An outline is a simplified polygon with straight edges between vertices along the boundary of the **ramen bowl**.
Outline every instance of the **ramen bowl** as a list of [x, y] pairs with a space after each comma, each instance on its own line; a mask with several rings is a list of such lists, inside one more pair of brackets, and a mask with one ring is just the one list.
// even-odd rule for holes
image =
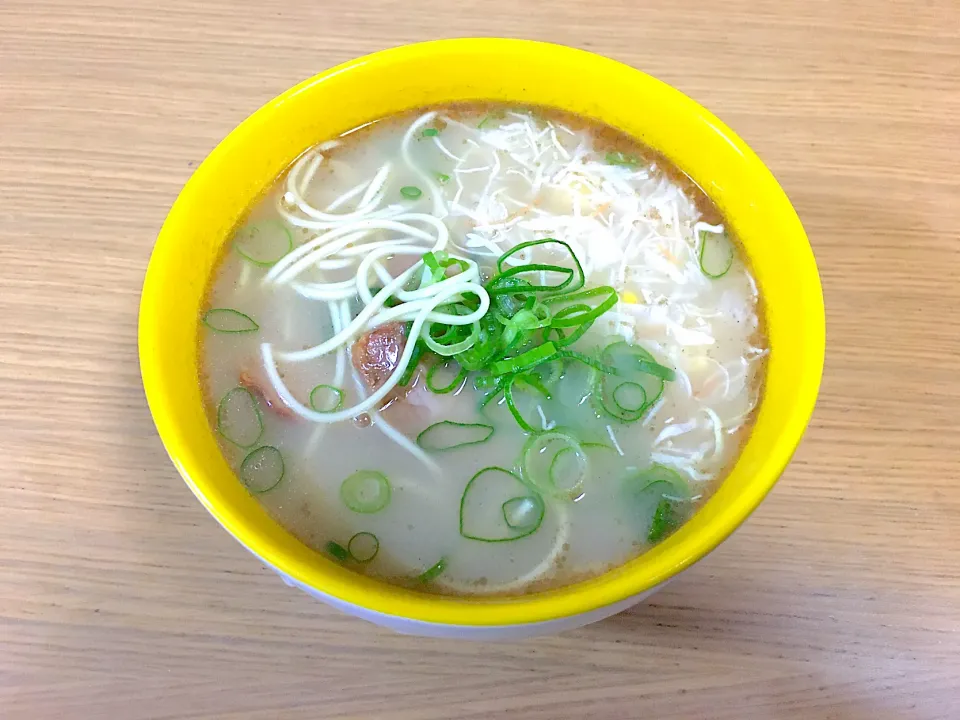
[[[813, 412], [822, 370], [825, 336], [822, 294], [813, 254], [797, 215], [772, 174], [746, 144], [712, 114], [676, 90], [635, 69], [589, 52], [536, 42], [492, 39], [462, 39], [416, 44], [370, 55], [321, 73], [280, 95], [249, 117], [212, 151], [182, 190], [160, 232], [145, 278], [139, 320], [140, 362], [147, 400], [162, 440], [177, 469], [198, 499], [226, 530], [286, 582], [343, 611], [404, 633], [487, 639], [522, 637], [573, 628], [608, 616], [638, 602], [714, 549], [751, 514], [784, 471]], [[466, 101], [491, 101], [552, 107], [589, 117], [620, 129], [665, 156], [703, 188], [735, 230], [759, 284], [770, 349], [764, 391], [752, 433], [719, 490], [678, 531], [646, 553], [598, 577], [561, 588], [511, 597], [447, 597], [392, 586], [348, 570], [307, 546], [274, 521], [237, 478], [221, 454], [205, 412], [199, 378], [199, 329], [205, 292], [221, 252], [247, 211], [287, 166], [312, 145], [373, 120], [420, 107]]]

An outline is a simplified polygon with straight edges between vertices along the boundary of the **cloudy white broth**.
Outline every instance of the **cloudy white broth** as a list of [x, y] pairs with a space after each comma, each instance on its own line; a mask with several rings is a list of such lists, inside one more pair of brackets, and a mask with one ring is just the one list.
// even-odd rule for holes
[[318, 145], [298, 159], [250, 211], [228, 245], [211, 283], [201, 336], [202, 381], [212, 424], [227, 462], [272, 516], [303, 542], [351, 570], [430, 592], [460, 594], [514, 594], [555, 587], [595, 575], [645, 552], [676, 530], [712, 492], [735, 461], [759, 401], [767, 352], [757, 288], [731, 230], [700, 190], [666, 161], [610, 127], [555, 111], [483, 104], [443, 107], [384, 119]]

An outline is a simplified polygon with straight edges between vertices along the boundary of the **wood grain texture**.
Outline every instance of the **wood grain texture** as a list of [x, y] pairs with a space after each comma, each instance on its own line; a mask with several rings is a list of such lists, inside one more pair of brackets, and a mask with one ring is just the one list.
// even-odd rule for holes
[[[4, 0], [0, 5], [0, 622], [0, 718], [308, 718], [459, 719], [662, 718], [891, 720], [960, 717], [960, 6], [953, 0], [786, 0], [644, 3], [615, 0], [510, 2], [198, 0]], [[696, 98], [738, 130], [777, 174], [808, 229], [822, 271], [828, 315], [828, 354], [821, 398], [808, 435], [775, 492], [729, 542], [646, 604], [576, 633], [516, 644], [465, 644], [400, 637], [341, 615], [286, 587], [221, 530], [189, 493], [164, 454], [145, 405], [138, 373], [135, 334], [140, 285], [153, 240], [179, 189], [206, 152], [253, 109], [303, 77], [362, 53], [415, 40], [462, 35], [527, 36], [596, 50], [648, 71]]]

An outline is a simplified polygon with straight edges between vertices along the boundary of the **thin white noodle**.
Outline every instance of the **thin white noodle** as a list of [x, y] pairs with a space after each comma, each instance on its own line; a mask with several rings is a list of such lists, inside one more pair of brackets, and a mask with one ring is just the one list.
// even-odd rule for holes
[[[349, 320], [347, 302], [331, 303], [328, 306], [334, 335], [342, 329], [344, 322]], [[304, 459], [308, 460], [315, 450], [318, 443], [324, 436], [329, 425], [325, 424], [315, 424], [307, 443], [303, 455]], [[342, 390], [345, 369], [346, 353], [345, 348], [340, 348], [337, 352], [334, 376], [332, 386]]]
[[[429, 215], [418, 213], [407, 213], [391, 219], [377, 218], [365, 219], [330, 230], [318, 236], [288, 253], [273, 266], [263, 279], [264, 284], [272, 282], [282, 283], [291, 281], [296, 275], [310, 267], [313, 262], [338, 252], [347, 252], [351, 244], [363, 239], [373, 230], [389, 230], [417, 239], [433, 243], [432, 250], [444, 249], [449, 238], [449, 232], [444, 223]], [[414, 222], [422, 222], [433, 226], [437, 233], [433, 235], [410, 224]]]
[[[287, 178], [287, 189], [280, 200], [295, 207], [302, 213], [313, 220], [331, 223], [340, 223], [361, 218], [368, 215], [370, 211], [375, 209], [384, 198], [383, 183], [374, 197], [365, 205], [361, 204], [356, 211], [343, 213], [326, 213], [313, 206], [305, 200], [300, 189], [300, 174], [303, 168], [304, 162], [310, 156], [306, 156], [303, 160], [299, 161], [290, 171]], [[292, 216], [281, 206], [277, 208], [290, 221]]]
[[434, 136], [433, 140], [435, 144], [442, 153], [456, 162], [462, 162], [463, 158], [459, 157], [451, 152], [442, 142], [438, 136]]
[[537, 409], [541, 420], [542, 428], [545, 432], [551, 430], [556, 426], [555, 422], [548, 421], [542, 407], [542, 405], [538, 404]]
[[724, 444], [722, 430], [722, 422], [716, 412], [711, 408], [703, 406], [702, 410], [707, 415], [711, 422], [713, 428], [714, 440], [714, 449], [711, 458], [717, 458], [723, 453]]
[[625, 455], [625, 454], [618, 442], [616, 437], [611, 426], [607, 424], [606, 428], [609, 436], [616, 450], [621, 457]]
[[363, 193], [370, 185], [372, 181], [366, 180], [348, 190], [336, 198], [325, 207], [325, 212], [331, 212]]
[[454, 591], [479, 594], [507, 593], [525, 587], [531, 583], [545, 578], [554, 568], [558, 560], [565, 551], [564, 547], [569, 540], [571, 529], [571, 523], [569, 510], [564, 502], [559, 502], [552, 505], [551, 509], [555, 511], [558, 518], [557, 534], [548, 554], [534, 568], [513, 580], [497, 584], [480, 585], [466, 581], [457, 581], [442, 575], [434, 580], [437, 585]]
[[436, 475], [439, 476], [440, 472], [440, 468], [421, 448], [386, 421], [381, 412], [372, 412], [369, 414], [374, 415], [373, 424], [375, 427], [379, 428], [381, 432], [396, 444], [412, 455], [420, 461]]
[[686, 434], [696, 429], [698, 425], [694, 419], [683, 423], [674, 423], [665, 425], [653, 442], [654, 447], [671, 438]]
[[238, 289], [245, 287], [251, 276], [252, 272], [251, 265], [247, 262], [242, 262], [241, 269], [236, 285]]
[[642, 427], [647, 427], [652, 423], [653, 419], [658, 413], [665, 403], [665, 399], [662, 395], [647, 413], [642, 423]]
[[317, 153], [314, 159], [308, 166], [300, 183], [300, 194], [304, 195], [316, 172], [324, 160], [324, 155]]
[[[330, 423], [352, 418], [375, 407], [396, 386], [410, 362], [416, 343], [407, 341], [395, 370], [382, 385], [368, 397], [352, 407], [329, 413], [317, 413], [298, 402], [284, 385], [277, 370], [272, 349], [268, 342], [260, 345], [265, 370], [279, 396], [300, 416], [313, 421]], [[358, 331], [382, 305], [387, 296], [388, 287], [376, 296], [374, 303], [368, 306], [340, 333], [326, 342], [307, 350], [280, 354], [281, 358], [290, 361], [310, 360], [323, 355], [355, 337]], [[413, 322], [407, 338], [418, 338], [425, 323], [435, 307], [447, 302], [464, 288], [468, 288], [480, 298], [480, 306], [472, 322], [482, 317], [489, 307], [489, 297], [483, 287], [474, 283], [463, 283], [461, 287], [456, 286], [438, 291], [437, 295], [424, 302]], [[398, 281], [406, 281], [405, 273], [398, 277]], [[453, 318], [462, 320], [472, 317], [467, 315]], [[416, 271], [421, 266], [419, 262], [410, 271]]]
[[[382, 413], [378, 410], [372, 410], [367, 413], [371, 418], [371, 426], [377, 428], [390, 440], [409, 453], [427, 467], [435, 476], [439, 475], [440, 468], [432, 459], [428, 457], [422, 449], [413, 443], [383, 418]], [[351, 367], [351, 375], [359, 397], [364, 397], [366, 391], [364, 385], [355, 368]]]

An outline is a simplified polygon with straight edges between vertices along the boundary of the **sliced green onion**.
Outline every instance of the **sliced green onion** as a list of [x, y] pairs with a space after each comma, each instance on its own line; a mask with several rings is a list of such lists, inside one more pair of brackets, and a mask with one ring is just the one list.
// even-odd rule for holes
[[567, 302], [603, 297], [602, 301], [597, 305], [593, 307], [586, 303], [580, 303], [563, 309], [555, 313], [550, 326], [556, 328], [575, 327], [588, 322], [592, 322], [614, 307], [618, 301], [618, 294], [612, 286], [600, 286], [594, 288], [564, 295], [557, 298], [548, 298], [545, 303]]
[[490, 403], [499, 398], [503, 391], [502, 387], [498, 387], [484, 395], [478, 407], [480, 411], [484, 410]]
[[496, 355], [499, 349], [499, 345], [502, 328], [492, 312], [488, 312], [479, 322], [479, 330], [476, 341], [469, 349], [457, 354], [455, 358], [462, 368], [468, 371], [475, 371], [483, 369]]
[[282, 456], [278, 449], [272, 446], [261, 446], [247, 454], [240, 466], [239, 477], [246, 487], [253, 492], [259, 494], [267, 492], [277, 486], [283, 478], [285, 469]]
[[667, 534], [678, 527], [681, 522], [681, 519], [676, 511], [672, 502], [666, 499], [662, 499], [657, 505], [649, 531], [648, 530], [647, 540], [652, 543], [660, 542]]
[[514, 384], [518, 383], [523, 386], [526, 386], [543, 395], [545, 399], [549, 400], [552, 398], [552, 394], [548, 388], [543, 384], [535, 373], [531, 372], [518, 374], [514, 381]]
[[418, 338], [415, 345], [411, 358], [404, 372], [398, 381], [398, 385], [405, 388], [410, 382], [419, 365], [421, 358], [426, 350], [426, 346], [423, 342], [422, 338]]
[[421, 189], [415, 186], [405, 186], [400, 189], [400, 194], [407, 198], [414, 199], [419, 198], [422, 194]]
[[445, 557], [441, 557], [436, 563], [422, 572], [417, 578], [418, 581], [422, 583], [428, 583], [435, 579], [445, 571], [447, 563], [447, 559]]
[[[630, 423], [639, 420], [663, 393], [665, 378], [674, 372], [656, 362], [651, 354], [640, 346], [621, 341], [615, 341], [606, 346], [601, 354], [601, 360], [614, 369], [615, 373], [605, 373], [598, 378], [593, 397], [593, 402], [599, 411], [621, 422]], [[635, 398], [638, 392], [637, 385], [642, 389], [644, 396], [644, 404], [638, 405], [630, 399]]]
[[439, 183], [443, 185], [450, 181], [450, 176], [443, 173], [436, 173], [436, 177]]
[[520, 427], [528, 433], [536, 433], [537, 431], [530, 423], [525, 420], [516, 405], [513, 394], [513, 386], [516, 379], [515, 375], [507, 375], [503, 387], [504, 396], [508, 409]]
[[352, 559], [361, 564], [370, 562], [375, 558], [378, 553], [380, 544], [377, 536], [369, 532], [358, 532], [349, 539], [347, 551]]
[[483, 443], [490, 439], [494, 432], [494, 427], [488, 424], [480, 423], [463, 423], [445, 420], [430, 425], [417, 436], [416, 443], [425, 450], [436, 452], [445, 451]]
[[[323, 384], [319, 384], [312, 389], [309, 396], [309, 402], [310, 406], [314, 411], [323, 413], [339, 411], [342, 408], [344, 400], [344, 393], [341, 389], [331, 385]], [[324, 394], [328, 395], [324, 399]], [[332, 393], [333, 397], [328, 396]]]
[[652, 543], [658, 542], [680, 525], [688, 513], [691, 497], [688, 484], [675, 469], [655, 463], [648, 468], [626, 479], [626, 486], [632, 496], [643, 519], [650, 518], [646, 534], [647, 540]]
[[550, 485], [559, 495], [574, 498], [579, 496], [584, 481], [587, 468], [587, 458], [583, 452], [572, 447], [563, 447], [553, 457], [548, 470], [548, 476]]
[[536, 367], [536, 372], [539, 376], [544, 387], [549, 388], [551, 387], [564, 376], [564, 359], [558, 356], [558, 357], [545, 361]]
[[[513, 247], [501, 255], [497, 262], [498, 278], [509, 278], [525, 272], [544, 271], [558, 272], [568, 277], [557, 285], [538, 285], [530, 284], [527, 289], [551, 292], [558, 292], [562, 290], [569, 292], [575, 292], [583, 287], [585, 279], [584, 271], [576, 255], [570, 245], [563, 241], [551, 238], [523, 242]], [[575, 267], [570, 268], [549, 264], [532, 263], [505, 269], [504, 264], [509, 257], [527, 248], [551, 244], [559, 245], [568, 252]], [[504, 292], [494, 286], [493, 293]]]
[[585, 449], [603, 449], [615, 452], [615, 448], [605, 443], [599, 442], [582, 442], [581, 447]]
[[633, 167], [639, 164], [639, 160], [636, 156], [628, 155], [619, 151], [606, 153], [605, 160], [607, 164]]
[[446, 258], [446, 253], [439, 251], [435, 252], [431, 251], [424, 254], [422, 260], [425, 267], [430, 270], [435, 283], [443, 275], [440, 264], [441, 260]]
[[515, 357], [493, 363], [488, 367], [492, 375], [501, 375], [525, 371], [537, 366], [541, 363], [554, 358], [558, 354], [555, 346], [551, 341], [546, 343]]
[[505, 277], [499, 274], [493, 276], [485, 285], [495, 307], [503, 317], [511, 317], [522, 308], [527, 297], [534, 290], [527, 280], [517, 277]]
[[469, 327], [469, 335], [462, 339], [448, 344], [442, 343], [432, 336], [430, 332], [434, 324], [430, 323], [421, 337], [428, 348], [437, 354], [446, 357], [457, 355], [470, 349], [477, 341], [480, 335], [480, 322], [475, 322], [468, 326], [448, 326], [448, 334], [459, 337], [458, 328]]
[[482, 129], [492, 119], [492, 115], [487, 115], [479, 121], [477, 125], [477, 129]]
[[494, 387], [499, 387], [502, 383], [502, 379], [488, 374], [480, 374], [475, 376], [474, 381], [474, 387], [479, 390], [488, 389]]
[[260, 267], [268, 267], [274, 264], [289, 252], [293, 246], [293, 236], [289, 229], [280, 220], [266, 221], [256, 224], [249, 224], [242, 227], [236, 232], [233, 245], [237, 252], [245, 259]]
[[203, 324], [215, 331], [225, 333], [247, 333], [259, 330], [259, 326], [250, 316], [231, 308], [212, 308], [205, 313], [202, 319]]
[[[589, 470], [589, 461], [581, 445], [570, 433], [560, 430], [551, 430], [535, 435], [528, 440], [521, 453], [520, 465], [522, 474], [526, 481], [541, 492], [558, 498], [573, 499], [581, 494], [583, 485]], [[570, 471], [565, 472], [565, 466]]]
[[[466, 378], [468, 372], [463, 368], [458, 366], [456, 362], [449, 359], [442, 359], [442, 361], [433, 363], [427, 371], [425, 378], [425, 384], [428, 390], [436, 394], [448, 394], [458, 389]], [[438, 385], [435, 380], [435, 376], [438, 371], [447, 369], [449, 367], [454, 367], [459, 368], [457, 373], [447, 385]]]
[[725, 233], [716, 233], [700, 230], [700, 244], [698, 258], [700, 269], [706, 276], [714, 279], [724, 276], [729, 270], [732, 265], [734, 254], [734, 247]]
[[542, 498], [536, 495], [525, 495], [512, 498], [503, 503], [502, 512], [506, 525], [513, 530], [526, 531], [533, 531], [541, 524], [545, 508]]
[[633, 475], [629, 480], [635, 487], [639, 487], [639, 491], [646, 491], [653, 488], [664, 490], [664, 498], [680, 501], [689, 500], [690, 492], [688, 484], [677, 470], [659, 463], [652, 463], [650, 467]]
[[594, 321], [588, 321], [582, 323], [570, 333], [565, 336], [560, 328], [552, 327], [548, 328], [544, 334], [545, 339], [551, 340], [559, 347], [566, 347], [572, 345], [591, 329]]
[[389, 504], [392, 492], [390, 484], [386, 476], [378, 471], [368, 470], [360, 470], [347, 477], [342, 483], [340, 489], [340, 496], [345, 505], [351, 510], [358, 513], [367, 514], [377, 513], [385, 508]]
[[435, 128], [427, 128], [422, 131], [422, 135], [425, 137], [433, 137], [439, 135], [439, 130]]
[[676, 378], [676, 372], [672, 369], [652, 361], [640, 360], [637, 364], [637, 369], [641, 372], [653, 375], [667, 381], [674, 381]]
[[568, 350], [560, 350], [557, 357], [568, 359], [572, 359], [584, 364], [593, 369], [601, 373], [608, 375], [619, 375], [618, 371], [614, 366], [607, 364], [581, 352]]
[[[521, 331], [529, 331], [547, 327], [551, 324], [552, 318], [552, 314], [549, 308], [545, 304], [536, 302], [530, 309], [525, 308], [518, 311], [511, 317], [506, 319], [508, 324]], [[528, 300], [535, 300], [531, 295]]]
[[227, 392], [219, 402], [217, 412], [217, 431], [225, 438], [241, 448], [250, 448], [258, 442], [263, 432], [262, 416], [256, 400], [251, 392], [245, 388], [238, 386]]
[[630, 413], [641, 411], [646, 405], [646, 394], [643, 386], [638, 383], [630, 381], [626, 381], [617, 385], [612, 392], [612, 398], [617, 408], [623, 412]]
[[338, 543], [334, 541], [329, 541], [325, 547], [326, 551], [338, 561], [343, 562], [347, 560], [349, 556], [348, 550]]
[[[467, 539], [485, 542], [505, 542], [514, 541], [530, 535], [540, 528], [544, 513], [544, 503], [517, 475], [502, 467], [490, 466], [480, 470], [468, 481], [461, 499], [460, 510], [460, 534]], [[530, 498], [539, 504], [532, 513], [516, 514], [516, 501]]]

